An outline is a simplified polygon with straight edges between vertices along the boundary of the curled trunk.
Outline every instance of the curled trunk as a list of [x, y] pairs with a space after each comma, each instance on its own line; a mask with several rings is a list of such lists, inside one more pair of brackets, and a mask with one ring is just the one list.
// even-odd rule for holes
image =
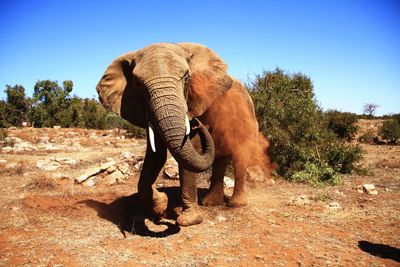
[[201, 172], [207, 170], [213, 163], [215, 151], [212, 139], [206, 128], [200, 124], [197, 129], [202, 141], [202, 145], [204, 153], [200, 154], [195, 150], [190, 141], [189, 137], [186, 133], [185, 117], [186, 117], [184, 101], [178, 96], [176, 81], [172, 79], [161, 79], [148, 85], [150, 96], [150, 119], [164, 140], [169, 150], [178, 163], [182, 165], [186, 169], [193, 172]]

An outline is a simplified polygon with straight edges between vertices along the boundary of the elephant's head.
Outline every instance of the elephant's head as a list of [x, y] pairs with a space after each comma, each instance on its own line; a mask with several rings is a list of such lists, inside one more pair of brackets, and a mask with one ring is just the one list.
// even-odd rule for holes
[[97, 87], [101, 102], [107, 108], [115, 112], [130, 122], [143, 128], [150, 126], [149, 131], [150, 143], [152, 131], [156, 131], [163, 140], [173, 156], [186, 169], [197, 172], [206, 170], [210, 167], [214, 158], [214, 149], [212, 139], [205, 127], [199, 127], [205, 145], [204, 154], [198, 154], [191, 144], [187, 135], [190, 129], [188, 116], [192, 118], [197, 117], [204, 113], [213, 102], [217, 98], [232, 86], [232, 80], [226, 73], [227, 67], [218, 55], [205, 46], [191, 43], [172, 44], [166, 43], [161, 43], [148, 46], [140, 50], [122, 55], [112, 62], [105, 72]]

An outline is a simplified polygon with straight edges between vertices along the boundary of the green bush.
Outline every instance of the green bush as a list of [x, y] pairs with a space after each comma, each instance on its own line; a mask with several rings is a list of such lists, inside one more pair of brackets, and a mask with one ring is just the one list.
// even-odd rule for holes
[[331, 131], [335, 133], [338, 138], [350, 141], [354, 136], [357, 130], [357, 126], [354, 124], [358, 121], [358, 117], [357, 114], [352, 113], [348, 112], [342, 112], [335, 110], [327, 110], [329, 111], [325, 112], [325, 116], [327, 120], [327, 126]]
[[348, 144], [341, 140], [327, 127], [328, 123], [324, 114], [314, 98], [313, 87], [311, 79], [301, 73], [287, 74], [278, 68], [274, 72], [266, 71], [262, 75], [258, 75], [246, 85], [254, 101], [256, 112], [261, 129], [271, 144], [269, 151], [271, 160], [278, 165], [276, 172], [280, 175], [290, 180], [305, 182], [309, 182], [316, 185], [325, 184], [337, 184], [340, 180], [340, 173], [348, 173], [354, 170], [354, 166], [361, 156], [361, 151], [359, 147]]
[[393, 119], [387, 119], [389, 120], [385, 120], [380, 130], [379, 135], [385, 140], [389, 141], [389, 143], [393, 144], [397, 144], [400, 138], [400, 124], [397, 120]]

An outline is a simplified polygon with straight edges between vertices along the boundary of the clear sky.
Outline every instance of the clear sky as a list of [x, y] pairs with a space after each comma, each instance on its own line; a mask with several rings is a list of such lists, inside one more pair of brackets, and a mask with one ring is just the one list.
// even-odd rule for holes
[[5, 85], [21, 84], [25, 87], [27, 95], [31, 96], [36, 81], [48, 79], [60, 81], [69, 79], [74, 81], [73, 94], [83, 97], [97, 97], [95, 87], [106, 68], [114, 58], [125, 52], [139, 49], [151, 43], [164, 42], [195, 42], [207, 45], [219, 54], [229, 66], [229, 73], [245, 82], [256, 74], [279, 67], [289, 72], [301, 72], [311, 77], [318, 102], [323, 108], [362, 113], [364, 103], [374, 103], [379, 105], [376, 115], [400, 113], [400, 1], [378, 0], [309, 0], [299, 1], [205, 0], [131, 1], [58, 0], [40, 1], [0, 0], [0, 97], [5, 99]]

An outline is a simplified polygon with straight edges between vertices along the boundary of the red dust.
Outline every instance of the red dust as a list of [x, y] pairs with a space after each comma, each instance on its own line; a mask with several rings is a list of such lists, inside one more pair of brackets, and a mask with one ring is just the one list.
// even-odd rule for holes
[[[259, 132], [258, 123], [255, 114], [253, 103], [249, 94], [242, 84], [238, 81], [234, 79], [231, 89], [221, 96], [211, 105], [207, 111], [201, 118], [210, 127], [210, 131], [214, 141], [216, 150], [216, 156], [229, 156], [234, 161], [234, 165], [245, 170], [247, 167], [256, 166], [260, 166], [266, 175], [270, 175], [271, 167], [268, 155], [269, 142], [265, 138], [261, 132]], [[196, 91], [203, 98], [211, 98], [215, 97], [215, 93], [201, 92]], [[210, 86], [197, 87], [202, 88], [209, 89]]]

